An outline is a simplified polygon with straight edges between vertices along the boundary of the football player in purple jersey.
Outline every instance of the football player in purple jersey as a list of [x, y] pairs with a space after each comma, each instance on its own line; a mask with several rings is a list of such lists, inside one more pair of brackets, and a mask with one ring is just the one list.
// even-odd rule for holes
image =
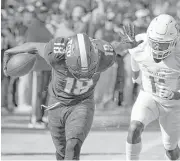
[[[6, 51], [4, 62], [4, 71], [6, 74], [6, 65], [11, 55], [23, 52], [28, 52], [34, 54], [38, 54], [45, 59], [52, 69], [52, 79], [49, 85], [49, 93], [50, 97], [48, 107], [45, 107], [48, 112], [49, 127], [53, 142], [56, 148], [56, 159], [59, 160], [77, 160], [79, 159], [81, 147], [90, 130], [92, 123], [94, 114], [95, 104], [93, 99], [95, 87], [99, 79], [101, 73], [108, 68], [114, 63], [116, 55], [115, 51], [111, 44], [102, 40], [92, 39], [86, 34], [79, 33], [74, 36], [67, 39], [63, 38], [56, 38], [47, 43], [26, 43]], [[126, 35], [124, 39], [128, 39]], [[118, 44], [114, 45], [118, 48]]]

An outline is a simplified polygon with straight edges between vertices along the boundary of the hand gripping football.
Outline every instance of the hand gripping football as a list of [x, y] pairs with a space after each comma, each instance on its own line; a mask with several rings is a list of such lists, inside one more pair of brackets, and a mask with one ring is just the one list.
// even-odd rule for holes
[[21, 53], [16, 55], [15, 55], [11, 57], [7, 64], [7, 75], [11, 76], [16, 77], [24, 76], [25, 75], [31, 71], [35, 63], [36, 59], [36, 55], [34, 54], [25, 53]]

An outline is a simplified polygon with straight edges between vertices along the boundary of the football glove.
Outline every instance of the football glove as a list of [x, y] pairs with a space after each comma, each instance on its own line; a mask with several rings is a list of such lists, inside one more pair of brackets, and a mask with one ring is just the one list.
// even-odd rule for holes
[[131, 47], [134, 48], [136, 47], [144, 41], [142, 40], [141, 40], [137, 42], [135, 39], [135, 34], [136, 36], [135, 31], [135, 26], [131, 23], [128, 24], [124, 26], [123, 27], [123, 32], [125, 33], [120, 32], [118, 33], [121, 39], [121, 43], [127, 43], [131, 44]]

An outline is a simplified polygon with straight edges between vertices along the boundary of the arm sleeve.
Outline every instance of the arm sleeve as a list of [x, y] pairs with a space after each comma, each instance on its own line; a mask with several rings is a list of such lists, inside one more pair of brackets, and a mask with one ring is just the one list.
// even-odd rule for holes
[[45, 59], [48, 63], [49, 64], [53, 67], [55, 68], [60, 65], [63, 60], [65, 59], [65, 55], [66, 49], [67, 39], [63, 38], [54, 38], [56, 39], [52, 39], [49, 43], [46, 44], [45, 48], [45, 52], [44, 57]]
[[132, 75], [132, 79], [133, 83], [136, 83], [141, 84], [141, 76], [140, 73], [141, 75], [140, 69], [138, 64], [131, 55], [131, 61]]
[[140, 71], [139, 65], [138, 64], [131, 55], [131, 65], [132, 71], [136, 72]]
[[95, 43], [98, 50], [99, 58], [100, 59], [99, 63], [99, 67], [97, 71], [98, 72], [102, 72], [104, 71], [113, 65], [114, 61], [115, 63], [116, 54], [111, 44], [105, 41], [101, 40], [96, 39], [98, 40], [93, 40], [94, 44]]

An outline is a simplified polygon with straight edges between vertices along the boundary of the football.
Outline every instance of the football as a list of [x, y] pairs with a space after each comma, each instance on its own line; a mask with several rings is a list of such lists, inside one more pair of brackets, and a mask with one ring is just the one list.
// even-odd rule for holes
[[7, 64], [7, 75], [15, 77], [19, 77], [25, 75], [31, 71], [35, 63], [36, 59], [36, 55], [27, 53], [21, 53], [16, 55], [15, 55], [11, 57]]

